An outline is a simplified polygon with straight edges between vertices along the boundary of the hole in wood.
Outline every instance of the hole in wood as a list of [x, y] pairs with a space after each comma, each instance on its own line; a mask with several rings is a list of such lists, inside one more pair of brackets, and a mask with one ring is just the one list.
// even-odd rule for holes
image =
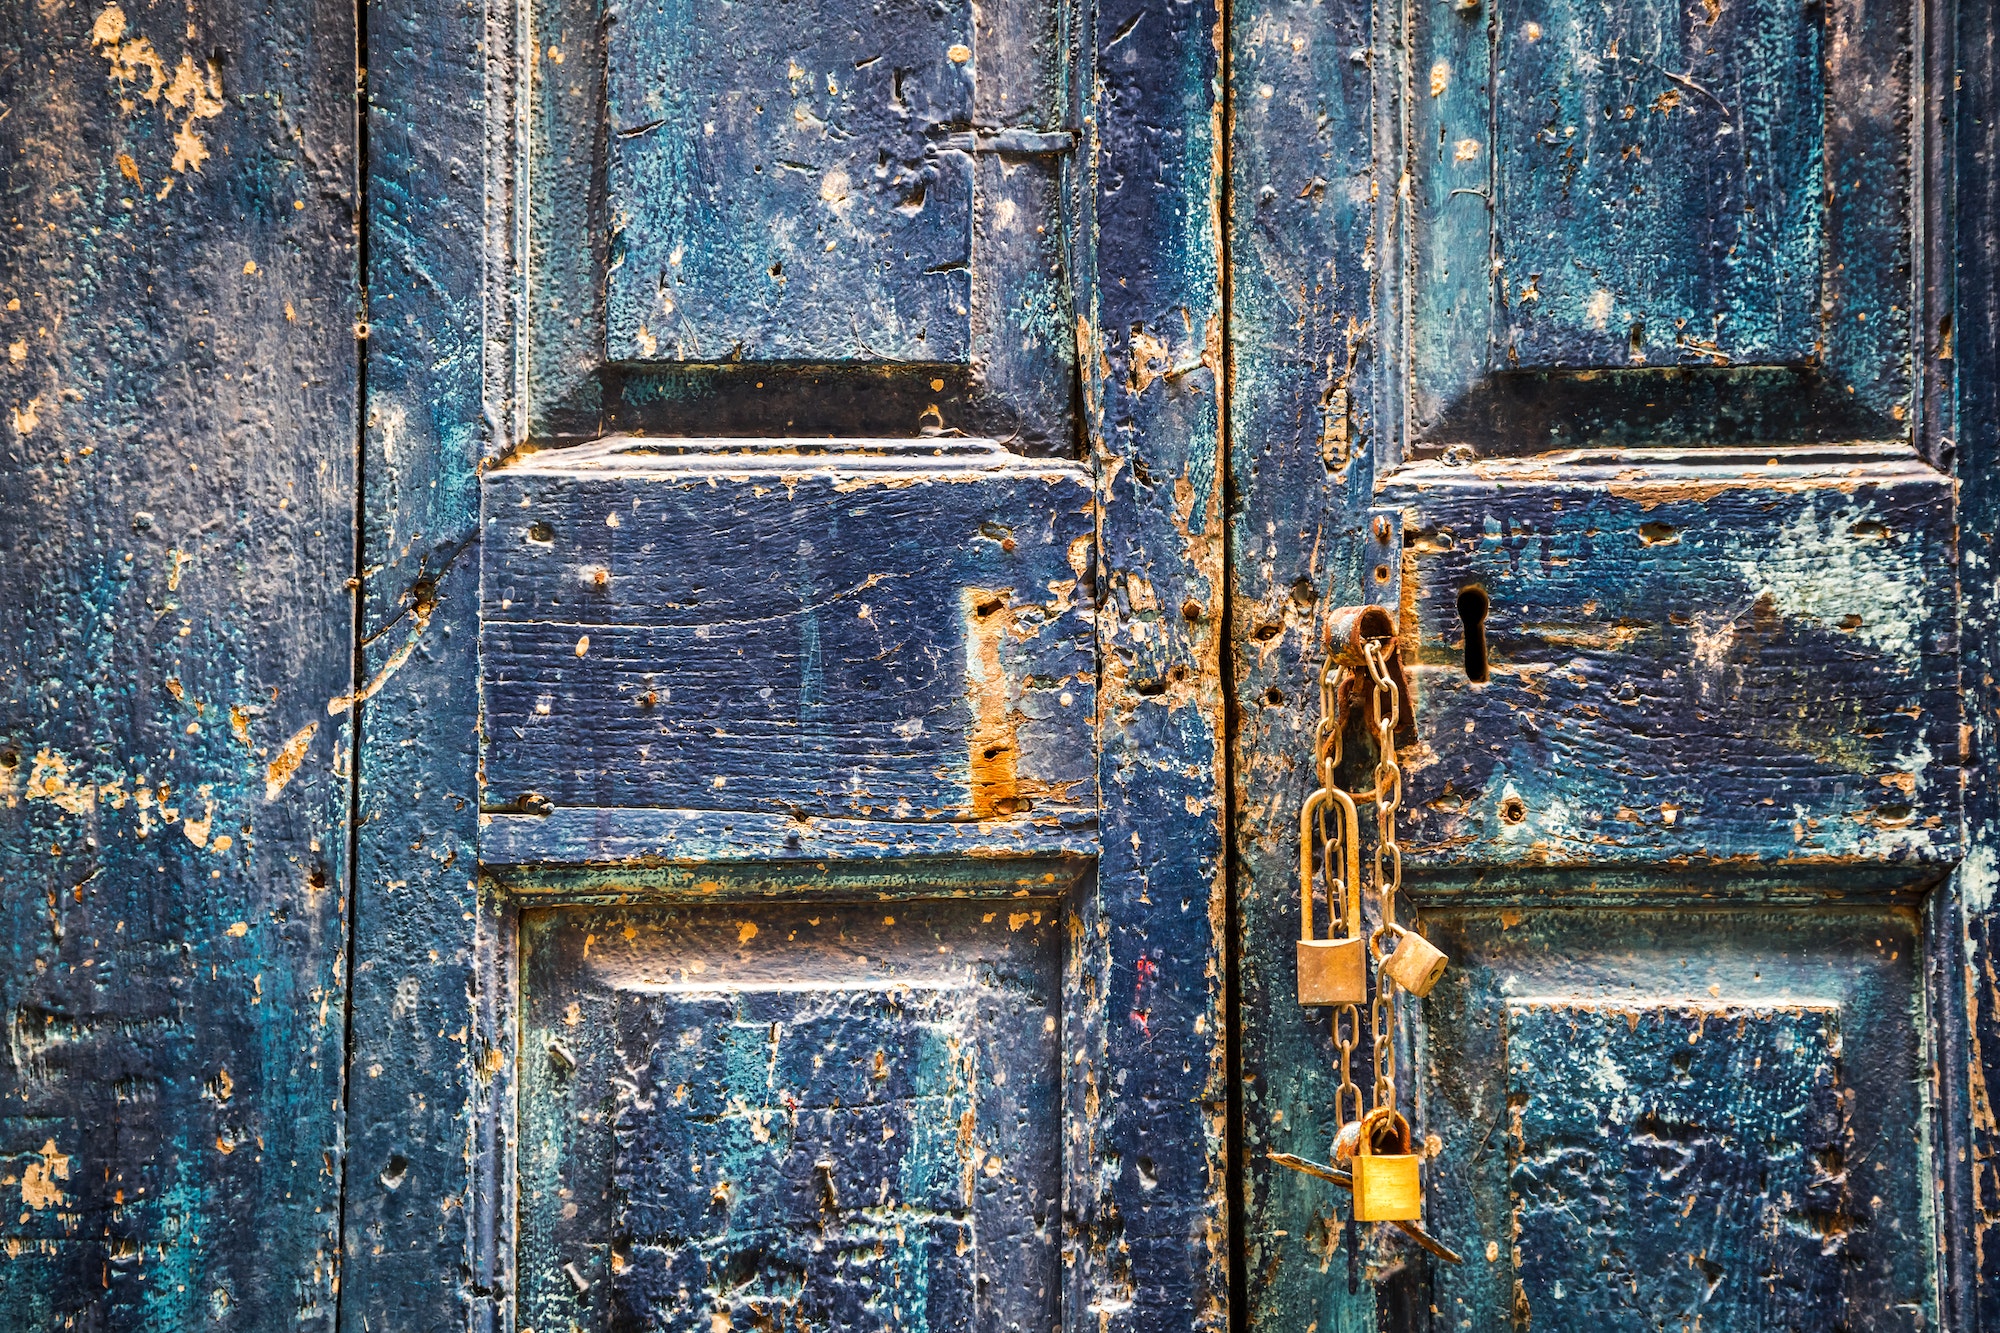
[[1489, 677], [1488, 654], [1484, 627], [1490, 605], [1488, 596], [1481, 586], [1471, 585], [1461, 590], [1456, 601], [1463, 632], [1463, 662], [1467, 680], [1484, 683]]

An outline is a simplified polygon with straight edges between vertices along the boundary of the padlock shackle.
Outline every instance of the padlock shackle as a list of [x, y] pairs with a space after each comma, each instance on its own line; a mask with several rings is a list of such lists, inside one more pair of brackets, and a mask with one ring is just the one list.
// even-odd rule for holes
[[[1355, 1156], [1399, 1155], [1404, 1156], [1413, 1155], [1412, 1134], [1408, 1121], [1400, 1112], [1389, 1106], [1381, 1106], [1370, 1112], [1359, 1122]], [[1397, 1154], [1379, 1154], [1375, 1151], [1374, 1140], [1384, 1124], [1391, 1121], [1397, 1135], [1401, 1151]]]
[[[1312, 943], [1317, 936], [1313, 913], [1314, 850], [1314, 822], [1323, 807], [1330, 804], [1338, 810], [1337, 819], [1345, 824], [1337, 836], [1344, 855], [1340, 882], [1344, 890], [1344, 903], [1329, 902], [1329, 939], [1338, 925], [1340, 937], [1352, 939], [1360, 936], [1360, 865], [1358, 808], [1349, 794], [1335, 787], [1325, 787], [1312, 793], [1302, 807], [1300, 818], [1300, 890], [1302, 919], [1300, 940]], [[1328, 885], [1330, 898], [1334, 886], [1330, 876]]]

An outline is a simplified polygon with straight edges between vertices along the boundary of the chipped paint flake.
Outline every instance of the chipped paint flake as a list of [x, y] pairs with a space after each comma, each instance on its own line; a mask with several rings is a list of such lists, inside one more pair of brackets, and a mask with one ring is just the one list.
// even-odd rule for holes
[[265, 796], [267, 802], [276, 800], [296, 773], [305, 758], [320, 723], [315, 721], [308, 724], [293, 735], [267, 766]]
[[71, 1158], [58, 1150], [55, 1140], [50, 1137], [39, 1151], [39, 1160], [28, 1163], [21, 1176], [22, 1203], [36, 1211], [63, 1206], [68, 1200], [57, 1182], [67, 1180], [70, 1175]]

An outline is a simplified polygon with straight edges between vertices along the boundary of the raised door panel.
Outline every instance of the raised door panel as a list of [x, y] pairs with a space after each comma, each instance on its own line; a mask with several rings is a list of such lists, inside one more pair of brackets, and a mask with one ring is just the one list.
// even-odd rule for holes
[[522, 1324], [534, 1327], [752, 1328], [919, 1329], [1043, 1333], [1060, 1323], [1062, 912], [1056, 899], [533, 909], [523, 919]]
[[629, 439], [532, 454], [488, 474], [484, 491], [482, 657], [489, 862], [594, 860], [644, 854], [696, 855], [726, 828], [761, 829], [796, 849], [864, 835], [951, 838], [952, 827], [985, 840], [1052, 843], [1095, 822], [1092, 739], [1096, 681], [1090, 582], [1094, 513], [1090, 474], [1070, 464], [1020, 459], [985, 441], [849, 441], [826, 451], [802, 442]]
[[1031, 454], [1075, 453], [1077, 381], [1071, 218], [1076, 210], [1074, 93], [1065, 72], [1073, 33], [1066, 8], [1053, 0], [874, 0], [858, 5], [749, 0], [698, 8], [676, 0], [539, 0], [529, 107], [527, 375], [531, 435], [575, 441], [613, 433], [913, 435], [924, 429], [1000, 436]]
[[1856, 446], [1845, 450], [1610, 451], [1404, 469], [1383, 494], [1404, 512], [1407, 623], [1422, 656], [1414, 671], [1419, 746], [1405, 761], [1413, 863], [1429, 875], [1446, 867], [1651, 867], [1900, 866], [1902, 878], [1958, 857], [1960, 790], [1952, 482], [1901, 448]]

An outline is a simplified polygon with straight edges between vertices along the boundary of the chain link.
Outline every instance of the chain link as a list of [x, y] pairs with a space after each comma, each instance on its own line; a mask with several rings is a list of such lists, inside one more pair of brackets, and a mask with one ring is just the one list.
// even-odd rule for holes
[[[1385, 655], [1389, 641], [1370, 640], [1363, 645], [1367, 681], [1330, 657], [1319, 674], [1321, 708], [1313, 742], [1319, 789], [1308, 799], [1301, 830], [1301, 859], [1307, 934], [1313, 934], [1311, 884], [1316, 880], [1326, 888], [1330, 934], [1337, 927], [1346, 938], [1361, 936], [1357, 801], [1337, 785], [1350, 694], [1361, 684], [1368, 690], [1368, 723], [1378, 745], [1373, 790], [1359, 799], [1375, 803], [1377, 836], [1372, 868], [1380, 924], [1367, 937], [1367, 951], [1375, 966], [1368, 1025], [1374, 1065], [1372, 1107], [1394, 1107], [1396, 1094], [1395, 1073], [1396, 985], [1379, 970], [1400, 932], [1395, 911], [1402, 875], [1402, 853], [1395, 833], [1403, 779], [1394, 735], [1403, 700]], [[1360, 1004], [1337, 1006], [1332, 1018], [1332, 1036], [1339, 1053], [1340, 1080], [1336, 1093], [1336, 1117], [1343, 1126], [1364, 1116], [1364, 1096], [1352, 1073], [1353, 1050], [1363, 1037]]]
[[1372, 686], [1369, 721], [1376, 734], [1378, 754], [1374, 775], [1378, 835], [1373, 864], [1380, 923], [1369, 939], [1369, 952], [1377, 963], [1375, 996], [1370, 1010], [1375, 1072], [1373, 1098], [1374, 1108], [1393, 1108], [1396, 1101], [1395, 1069], [1396, 987], [1379, 969], [1384, 958], [1383, 941], [1396, 938], [1395, 901], [1401, 883], [1402, 859], [1394, 825], [1400, 804], [1402, 778], [1394, 736], [1402, 702], [1378, 641], [1370, 641], [1362, 646]]

